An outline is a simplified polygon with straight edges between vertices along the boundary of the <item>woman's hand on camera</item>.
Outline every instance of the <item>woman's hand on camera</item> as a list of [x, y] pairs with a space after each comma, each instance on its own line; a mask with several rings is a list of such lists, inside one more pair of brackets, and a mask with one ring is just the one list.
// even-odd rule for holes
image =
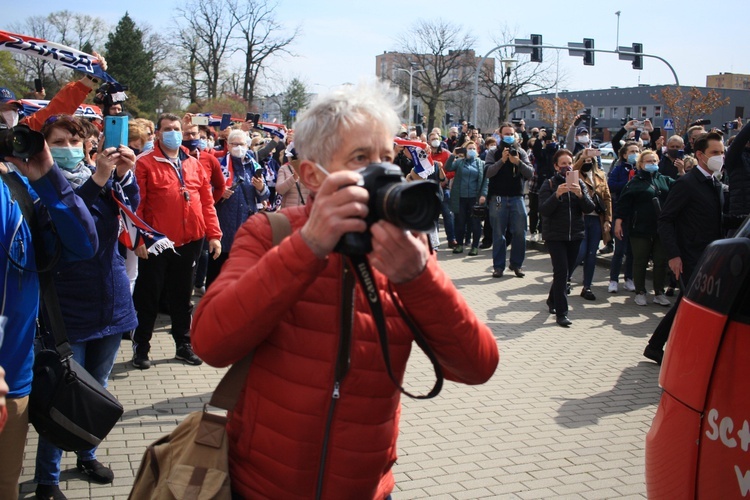
[[414, 234], [382, 220], [375, 223], [371, 228], [373, 250], [368, 257], [371, 264], [374, 268], [385, 275], [394, 284], [404, 283], [412, 280], [421, 274], [425, 268], [429, 257], [429, 248], [426, 235], [420, 233]]
[[324, 180], [315, 197], [315, 202], [312, 206], [309, 218], [300, 232], [302, 238], [314, 254], [321, 259], [326, 257], [331, 253], [343, 234], [350, 232], [362, 233], [368, 228], [364, 219], [368, 213], [369, 192], [356, 184], [362, 180], [362, 176], [355, 172], [346, 170], [333, 173]]

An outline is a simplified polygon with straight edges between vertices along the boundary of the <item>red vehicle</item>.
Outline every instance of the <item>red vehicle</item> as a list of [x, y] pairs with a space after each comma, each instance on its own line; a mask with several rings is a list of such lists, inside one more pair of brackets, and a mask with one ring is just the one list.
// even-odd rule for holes
[[661, 400], [646, 440], [646, 485], [649, 498], [680, 499], [707, 498], [730, 499], [750, 498], [750, 364], [750, 221], [746, 221], [735, 237], [714, 242], [706, 250], [678, 310], [671, 332], [659, 379], [663, 391]]

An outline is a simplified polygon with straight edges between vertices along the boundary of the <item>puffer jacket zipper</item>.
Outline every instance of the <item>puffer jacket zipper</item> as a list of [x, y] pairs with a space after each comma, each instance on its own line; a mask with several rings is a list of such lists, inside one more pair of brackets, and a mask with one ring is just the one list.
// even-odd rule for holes
[[340, 398], [340, 385], [348, 372], [350, 365], [351, 342], [354, 318], [355, 304], [355, 278], [351, 269], [347, 266], [346, 261], [342, 257], [342, 280], [340, 334], [337, 357], [336, 359], [332, 397], [327, 416], [319, 469], [315, 499], [321, 499], [331, 428], [334, 414], [337, 403]]

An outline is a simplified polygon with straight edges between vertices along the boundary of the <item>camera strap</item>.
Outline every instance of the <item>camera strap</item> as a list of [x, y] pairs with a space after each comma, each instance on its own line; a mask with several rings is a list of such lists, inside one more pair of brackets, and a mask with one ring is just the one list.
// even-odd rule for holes
[[387, 372], [392, 382], [399, 388], [400, 392], [413, 399], [430, 399], [438, 395], [442, 389], [444, 378], [440, 365], [433, 351], [421, 331], [401, 305], [390, 284], [388, 291], [397, 310], [404, 321], [413, 334], [414, 339], [433, 365], [436, 377], [435, 384], [427, 395], [414, 395], [404, 389], [397, 380], [392, 371], [386, 327], [386, 323], [380, 299], [380, 294], [376, 287], [370, 264], [365, 255], [351, 255], [347, 256], [358, 280], [365, 291], [370, 309], [378, 330], [379, 341]]

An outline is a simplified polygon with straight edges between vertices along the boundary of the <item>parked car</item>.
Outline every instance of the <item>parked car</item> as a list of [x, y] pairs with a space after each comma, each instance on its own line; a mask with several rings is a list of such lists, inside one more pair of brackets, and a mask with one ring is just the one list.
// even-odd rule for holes
[[605, 172], [609, 172], [612, 165], [616, 159], [616, 154], [612, 147], [611, 142], [603, 142], [599, 144], [599, 150], [601, 151], [601, 155], [600, 159], [602, 168]]
[[678, 309], [665, 354], [659, 380], [663, 393], [650, 430], [646, 438], [645, 466], [647, 494], [650, 499], [737, 499], [750, 497], [750, 398], [747, 391], [750, 378], [750, 219], [747, 219], [736, 237], [713, 242], [705, 251]]

